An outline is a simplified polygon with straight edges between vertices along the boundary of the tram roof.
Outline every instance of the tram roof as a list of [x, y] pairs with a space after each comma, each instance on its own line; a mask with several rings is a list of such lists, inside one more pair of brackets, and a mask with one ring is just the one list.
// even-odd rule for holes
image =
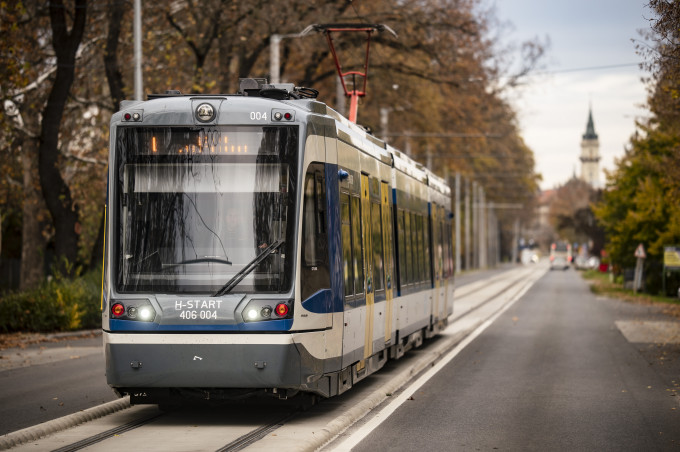
[[[291, 99], [281, 100], [258, 97], [252, 97], [252, 99], [267, 100], [272, 102], [281, 103], [315, 114], [325, 115], [335, 120], [337, 126], [338, 138], [351, 144], [375, 158], [405, 174], [426, 184], [437, 191], [446, 195], [450, 195], [450, 190], [445, 179], [439, 176], [406, 154], [371, 134], [363, 127], [352, 122], [324, 103], [311, 99]], [[168, 100], [172, 103], [186, 101], [192, 99], [223, 98], [240, 98], [244, 100], [250, 97], [239, 94], [228, 95], [182, 94], [177, 91], [173, 91], [158, 95], [150, 95], [148, 102], [138, 101], [122, 101], [121, 106], [121, 111], [131, 108], [139, 108], [140, 104], [149, 102], [152, 106], [157, 101], [166, 100], [164, 108], [159, 105], [159, 111], [166, 111]]]

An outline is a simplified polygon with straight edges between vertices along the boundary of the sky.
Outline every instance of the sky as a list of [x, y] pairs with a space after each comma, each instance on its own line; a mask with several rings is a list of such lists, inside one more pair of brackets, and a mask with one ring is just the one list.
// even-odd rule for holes
[[[530, 77], [528, 85], [513, 92], [510, 98], [518, 113], [522, 138], [534, 153], [536, 164], [535, 170], [544, 177], [539, 186], [544, 190], [555, 188], [567, 182], [574, 174], [581, 175], [580, 146], [582, 136], [585, 132], [590, 105], [600, 145], [600, 187], [604, 187], [605, 181], [604, 169], [615, 169], [615, 159], [623, 156], [624, 148], [635, 131], [635, 120], [650, 116], [645, 107], [647, 92], [641, 78], [647, 74], [636, 65], [644, 60], [636, 52], [634, 40], [641, 41], [640, 29], [648, 30], [651, 13], [645, 5], [648, 0], [492, 0], [490, 4], [495, 6], [495, 15], [507, 28], [501, 35], [506, 40], [517, 43], [538, 37], [543, 41], [548, 37], [550, 44], [540, 72]], [[605, 69], [591, 69], [622, 65], [627, 66]]]

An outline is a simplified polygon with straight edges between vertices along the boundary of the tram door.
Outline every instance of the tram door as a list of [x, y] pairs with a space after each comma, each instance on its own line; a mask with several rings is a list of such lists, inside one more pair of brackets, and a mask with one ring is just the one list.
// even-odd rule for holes
[[371, 213], [369, 179], [367, 174], [361, 174], [361, 202], [363, 243], [364, 255], [364, 267], [366, 298], [364, 358], [367, 358], [372, 355], [373, 334], [374, 302], [373, 260], [373, 252], [371, 228]]
[[392, 288], [393, 274], [393, 247], [392, 222], [390, 199], [390, 191], [387, 182], [381, 182], [382, 231], [384, 272], [385, 278], [385, 301], [386, 305], [385, 310], [385, 343], [388, 344], [391, 339], [393, 310], [393, 292]]

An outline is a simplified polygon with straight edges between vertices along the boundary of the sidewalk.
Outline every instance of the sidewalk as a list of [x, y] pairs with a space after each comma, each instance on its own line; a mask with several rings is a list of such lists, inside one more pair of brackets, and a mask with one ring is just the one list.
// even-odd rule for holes
[[10, 333], [0, 334], [0, 370], [12, 369], [54, 362], [66, 359], [75, 359], [84, 356], [102, 352], [101, 347], [101, 329], [56, 333]]
[[101, 329], [94, 329], [92, 330], [82, 330], [70, 332], [44, 333], [26, 333], [22, 332], [10, 333], [0, 333], [0, 350], [5, 350], [11, 348], [26, 348], [27, 346], [46, 343], [54, 343], [77, 339], [92, 338], [101, 335]]

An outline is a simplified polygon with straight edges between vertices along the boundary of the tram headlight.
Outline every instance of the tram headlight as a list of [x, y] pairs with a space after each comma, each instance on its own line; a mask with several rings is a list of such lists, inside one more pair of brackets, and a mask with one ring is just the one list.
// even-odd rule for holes
[[112, 318], [119, 320], [127, 320], [149, 322], [153, 321], [156, 316], [156, 312], [149, 300], [145, 299], [133, 299], [131, 300], [120, 300], [112, 302], [111, 310]]
[[261, 321], [287, 319], [292, 318], [292, 312], [293, 300], [287, 300], [283, 301], [275, 300], [251, 300], [242, 311], [242, 315], [245, 322]]
[[155, 317], [155, 313], [152, 308], [148, 307], [142, 307], [139, 311], [139, 316], [140, 320], [146, 321], [150, 321]]
[[251, 308], [247, 311], [246, 315], [249, 321], [250, 320], [257, 320], [258, 316], [258, 313], [256, 309], [255, 308]]

